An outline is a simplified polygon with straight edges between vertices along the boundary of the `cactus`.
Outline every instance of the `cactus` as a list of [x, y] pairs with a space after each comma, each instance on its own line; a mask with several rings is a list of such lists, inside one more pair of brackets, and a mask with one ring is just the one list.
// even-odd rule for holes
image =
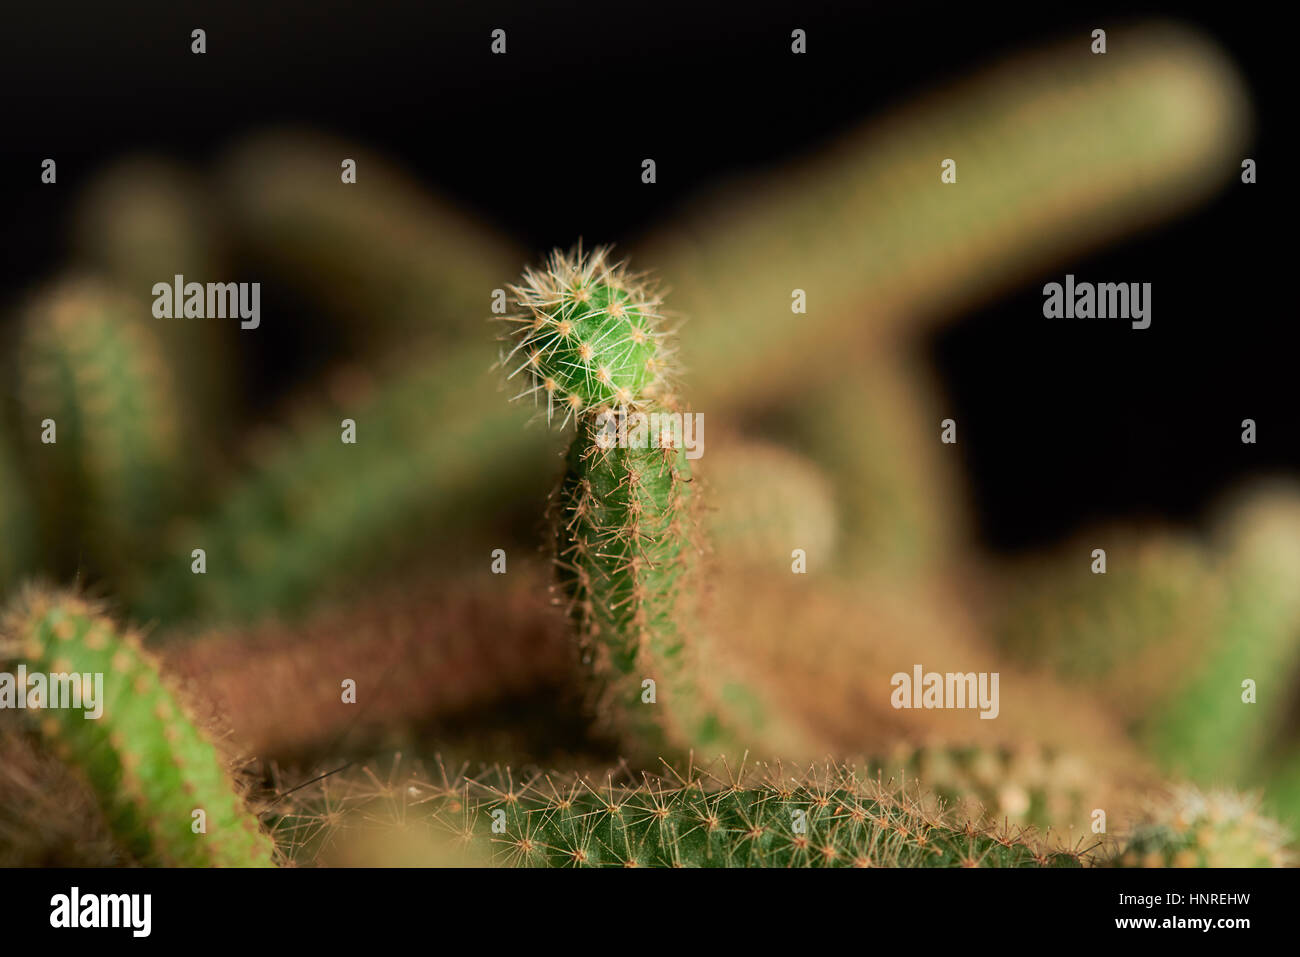
[[[780, 701], [784, 717], [807, 728], [821, 754], [879, 754], [899, 741], [919, 745], [935, 739], [992, 747], [1034, 741], [1108, 771], [1120, 785], [1139, 784], [1145, 777], [1141, 755], [1111, 714], [1086, 693], [1037, 670], [1025, 668], [986, 647], [951, 583], [903, 589], [895, 579], [862, 577], [851, 583], [786, 574], [760, 576], [750, 571], [742, 579], [718, 581], [704, 621], [719, 655], [737, 662], [749, 684], [765, 697]], [[898, 672], [910, 673], [917, 662], [927, 670], [1000, 673], [1000, 700], [997, 720], [982, 720], [974, 709], [895, 709], [891, 702], [891, 677]]]
[[[43, 496], [46, 541], [63, 543], [69, 553], [58, 556], [57, 567], [74, 568], [88, 558], [97, 572], [112, 575], [120, 588], [130, 588], [130, 576], [148, 560], [146, 532], [167, 517], [183, 455], [176, 411], [181, 403], [168, 367], [149, 328], [135, 320], [131, 304], [97, 280], [75, 279], [53, 286], [33, 302], [27, 311], [15, 361], [30, 461]], [[44, 420], [53, 420], [55, 443], [44, 442]]]
[[847, 579], [860, 574], [889, 575], [906, 580], [933, 574], [948, 565], [971, 537], [961, 485], [961, 464], [954, 456], [956, 450], [939, 442], [940, 422], [944, 417], [938, 384], [918, 359], [896, 344], [893, 348], [863, 349], [842, 358], [844, 373], [810, 385], [772, 411], [785, 441], [819, 466], [830, 481], [841, 524], [839, 553], [835, 555], [834, 570]]
[[1007, 822], [1067, 836], [1072, 829], [1081, 833], [1093, 808], [1099, 806], [1107, 788], [1100, 784], [1098, 770], [1079, 757], [1034, 743], [1014, 747], [929, 744], [916, 747], [904, 744], [895, 748], [889, 759], [869, 761], [866, 768], [903, 784], [910, 779], [916, 788], [915, 799], [923, 809], [933, 812], [945, 807], [971, 819], [994, 823]]
[[709, 454], [700, 471], [711, 500], [704, 523], [718, 564], [774, 570], [788, 568], [793, 548], [800, 548], [816, 562], [834, 555], [839, 538], [840, 517], [830, 483], [815, 463], [782, 446], [760, 441], [710, 439]]
[[[546, 694], [554, 706], [573, 683], [569, 642], [560, 616], [549, 606], [541, 573], [518, 560], [505, 579], [442, 581], [431, 595], [406, 583], [377, 591], [359, 604], [319, 612], [293, 626], [270, 621], [250, 628], [222, 627], [158, 643], [164, 673], [180, 679], [209, 701], [236, 745], [264, 760], [324, 751], [356, 753], [383, 731], [419, 728], [427, 735], [430, 725], [478, 709], [499, 707], [513, 696]], [[356, 704], [342, 703], [341, 684], [345, 678], [355, 681]]]
[[[744, 511], [731, 479], [764, 480], [775, 504], [746, 530], [719, 521], [721, 574], [704, 576], [702, 481], [676, 439], [623, 449], [603, 430], [645, 412], [676, 413], [674, 338], [655, 287], [595, 252], [558, 254], [516, 286], [504, 365], [547, 416], [577, 430], [551, 507], [559, 592], [588, 659], [590, 699], [625, 757], [619, 774], [444, 774], [441, 783], [358, 775], [338, 805], [271, 767], [266, 778], [286, 785], [273, 836], [260, 832], [208, 722], [192, 718], [198, 690], [233, 724], [231, 738], [269, 758], [337, 749], [355, 725], [373, 742], [383, 731], [428, 750], [424, 722], [464, 711], [466, 753], [491, 757], [483, 714], [516, 692], [567, 693], [567, 674], [531, 575], [482, 587], [462, 565], [513, 539], [511, 503], [540, 497], [551, 440], [487, 390], [487, 357], [461, 318], [481, 310], [514, 254], [445, 211], [373, 157], [360, 156], [356, 185], [335, 178], [352, 148], [280, 138], [253, 143], [225, 165], [226, 200], [245, 244], [289, 287], [345, 318], [375, 318], [346, 340], [367, 368], [336, 377], [332, 397], [250, 443], [250, 466], [198, 520], [173, 522], [161, 549], [143, 535], [172, 511], [167, 491], [187, 423], [156, 373], [167, 365], [189, 395], [199, 336], [168, 325], [162, 350], [121, 323], [28, 321], [19, 372], [25, 438], [38, 405], [57, 406], [62, 447], [30, 456], [59, 575], [86, 560], [138, 614], [165, 622], [162, 666], [83, 598], [28, 589], [2, 624], [0, 659], [20, 651], [34, 668], [101, 671], [109, 680], [103, 722], [47, 710], [19, 735], [0, 725], [0, 837], [33, 824], [23, 859], [65, 860], [68, 821], [41, 826], [63, 804], [95, 826], [87, 853], [146, 863], [306, 863], [360, 820], [386, 828], [381, 854], [442, 853], [448, 837], [476, 861], [542, 865], [1076, 865], [1107, 856], [1060, 845], [1086, 811], [1081, 764], [1106, 765], [1085, 784], [1121, 789], [1146, 770], [1111, 719], [1068, 686], [1016, 668], [983, 649], [949, 578], [932, 574], [963, 533], [940, 472], [920, 454], [935, 425], [913, 395], [889, 338], [1069, 255], [1189, 205], [1235, 168], [1246, 116], [1235, 76], [1195, 37], [1131, 32], [1115, 60], [1047, 51], [893, 119], [760, 199], [654, 256], [690, 313], [696, 393], [711, 413], [778, 409], [817, 465], [771, 450], [719, 479], [723, 517]], [[1194, 550], [1188, 578], [1133, 603], [1155, 634], [1110, 629], [1111, 674], [1132, 651], [1116, 637], [1143, 637], [1154, 660], [1173, 647], [1196, 661], [1161, 703], [1166, 718], [1121, 703], [1168, 759], [1237, 769], [1284, 733], [1276, 676], [1295, 671], [1295, 561], [1262, 521], [1219, 567]], [[134, 291], [159, 261], [213, 262], [192, 228], [190, 185], [153, 181], [147, 171], [109, 180], [84, 210], [82, 248]], [[1129, 859], [1273, 862], [1280, 837], [1246, 814], [1244, 830], [1199, 811], [1136, 831]], [[1002, 719], [891, 709], [888, 676], [919, 661], [934, 668], [1002, 672]], [[731, 774], [681, 770], [689, 751], [860, 755], [902, 738], [902, 750], [862, 765]], [[34, 568], [21, 547], [31, 512], [0, 446], [0, 589]], [[736, 555], [777, 541], [832, 555], [837, 512], [845, 525], [835, 571], [813, 559], [807, 576], [763, 575]], [[373, 585], [426, 555], [425, 580], [466, 594], [405, 603]], [[1224, 688], [1258, 674], [1262, 707], [1246, 711]], [[339, 678], [358, 678], [360, 721], [338, 707]], [[531, 716], [549, 737], [568, 713], [548, 700]], [[961, 167], [961, 186], [939, 184], [936, 160], [951, 152]], [[825, 375], [829, 354], [840, 367], [866, 356], [859, 379]], [[565, 766], [610, 756], [592, 735]], [[366, 700], [395, 670], [401, 700]], [[636, 777], [633, 770], [665, 755], [668, 775]], [[808, 313], [786, 314], [794, 286], [808, 292]], [[340, 441], [341, 418], [356, 420], [358, 445]], [[194, 547], [208, 551], [207, 574], [190, 573]], [[190, 831], [194, 806], [207, 811], [207, 835]], [[1294, 788], [1294, 770], [1269, 768], [1280, 788]], [[405, 840], [422, 813], [426, 843]], [[643, 699], [645, 677], [657, 680], [654, 706]], [[437, 350], [409, 344], [426, 331]]]
[[[1212, 555], [1200, 542], [1186, 534], [1114, 527], [1097, 529], [1052, 551], [1009, 564], [1001, 575], [990, 629], [999, 647], [1020, 661], [1049, 667], [1065, 678], [1085, 684], [1134, 726], [1139, 726], [1171, 697], [1213, 644], [1212, 623], [1223, 601], [1222, 576]], [[1092, 574], [1092, 549], [1105, 546], [1108, 573]]]
[[925, 811], [900, 791], [858, 774], [851, 766], [822, 765], [793, 776], [777, 765], [740, 773], [687, 766], [632, 782], [553, 773], [517, 780], [507, 768], [473, 776], [443, 771], [435, 780], [416, 775], [374, 788], [377, 776], [368, 774], [357, 789], [335, 779], [323, 791], [300, 798], [282, 825], [287, 829], [308, 828], [325, 793], [340, 787], [330, 800], [332, 827], [346, 830], [356, 818], [402, 820], [420, 816], [453, 848], [475, 861], [487, 858], [499, 865], [541, 867], [1074, 867], [1086, 862], [1087, 851], [1047, 849], [1030, 829], [988, 827]]
[[[697, 738], [698, 730], [679, 726], [697, 702], [689, 647], [690, 574], [696, 551], [689, 464], [680, 450], [603, 448], [596, 427], [584, 418], [569, 453], [568, 468], [558, 494], [559, 512], [556, 524], [556, 555], [570, 612], [577, 622], [583, 651], [599, 681], [595, 709], [651, 753]], [[655, 681], [657, 702], [649, 706], [643, 698], [644, 680]]]
[[664, 398], [672, 392], [667, 379], [672, 370], [670, 338], [660, 313], [662, 299], [651, 281], [609, 261], [609, 249], [602, 246], [586, 254], [579, 245], [573, 252], [554, 251], [544, 269], [526, 268], [522, 283], [509, 286], [515, 311], [504, 318], [512, 327], [507, 338], [514, 346], [500, 362], [509, 369], [509, 378], [524, 374], [528, 387], [521, 395], [546, 400], [548, 422], [561, 410], [566, 424], [606, 408], [618, 413], [640, 408], [655, 397]]
[[[141, 316], [151, 315], [154, 284], [161, 282], [171, 284], [176, 273], [195, 281], [224, 281], [230, 277], [223, 212], [199, 175], [165, 159], [140, 154], [118, 161], [96, 176], [78, 199], [73, 226], [78, 257], [98, 274], [107, 277]], [[230, 379], [237, 337], [228, 324], [216, 322], [153, 322], [150, 329], [167, 359], [175, 381], [183, 384], [186, 403], [180, 410], [182, 429], [198, 429], [215, 444], [236, 424], [237, 394]]]
[[681, 433], [666, 416], [681, 416], [671, 386], [673, 344], [658, 315], [659, 298], [648, 281], [609, 261], [607, 248], [585, 253], [579, 247], [570, 254], [554, 252], [545, 271], [526, 270], [523, 285], [511, 286], [516, 310], [505, 319], [512, 348], [500, 359], [510, 378], [525, 375], [529, 385], [516, 398], [546, 399], [547, 419], [575, 420], [576, 430], [554, 507], [555, 553], [561, 588], [593, 678], [590, 698], [597, 714], [621, 736], [631, 760], [648, 760], [684, 753], [692, 745], [714, 754], [737, 743], [739, 726], [767, 730], [778, 722], [741, 682], [706, 682], [707, 640], [700, 633], [692, 571], [698, 560], [698, 499]]
[[[1300, 491], [1285, 489], [1271, 492], [1238, 492], [1236, 506], [1221, 508], [1213, 552], [1186, 535], [1115, 528], [1097, 532], [1062, 549], [1057, 560], [1045, 563], [1041, 557], [1011, 569], [993, 630], [1002, 647], [1022, 659], [1049, 664], [1064, 677], [1094, 686], [1166, 767], [1204, 783], [1226, 780], [1239, 784], [1260, 783], [1265, 774], [1263, 752], [1282, 721], [1288, 702], [1286, 689], [1275, 684], [1277, 675], [1293, 676], [1300, 667], [1300, 606], [1294, 585], [1300, 571], [1295, 542], [1300, 540]], [[1107, 547], [1107, 575], [1091, 574], [1089, 564], [1092, 546]], [[1242, 682], [1249, 677], [1260, 687], [1256, 704], [1242, 703]]]
[[1154, 804], [1147, 817], [1128, 838], [1121, 853], [1109, 862], [1114, 866], [1154, 868], [1163, 867], [1204, 867], [1225, 868], [1290, 866], [1292, 856], [1288, 848], [1290, 837], [1278, 823], [1260, 813], [1257, 799], [1229, 791], [1204, 792], [1184, 785]]
[[[1206, 197], [1230, 179], [1247, 136], [1250, 112], [1241, 79], [1217, 47], [1183, 27], [1147, 24], [1123, 31], [1124, 56], [1090, 57], [1074, 39], [1004, 62], [871, 124], [813, 160], [745, 184], [667, 225], [633, 252], [673, 278], [674, 303], [694, 320], [683, 331], [683, 350], [708, 376], [693, 382], [693, 399], [711, 412], [741, 402], [798, 394], [827, 369], [827, 359], [855, 340], [888, 338], [914, 331], [1111, 238], [1155, 222]], [[958, 182], [947, 186], [939, 181], [943, 158], [958, 162]], [[791, 316], [791, 294], [796, 287], [807, 292], [807, 313]]]
[[[225, 760], [168, 686], [135, 632], [123, 632], [88, 602], [78, 596], [29, 588], [10, 603], [1, 632], [5, 658], [21, 658], [29, 673], [80, 676], [85, 689], [87, 676], [102, 675], [101, 716], [88, 718], [86, 709], [53, 706], [49, 699], [34, 719], [55, 754], [82, 773], [97, 795], [111, 829], [121, 845], [139, 860], [157, 864], [239, 866], [272, 865], [274, 846], [245, 807]], [[203, 810], [207, 831], [199, 833], [195, 811]]]
[[[1224, 555], [1223, 600], [1210, 622], [1215, 640], [1179, 687], [1178, 695], [1156, 717], [1149, 732], [1152, 743], [1168, 766], [1199, 781], [1256, 781], [1265, 773], [1263, 751], [1281, 729], [1293, 690], [1284, 682], [1300, 673], [1300, 502], [1300, 487], [1292, 483], [1241, 489], [1219, 508], [1218, 533]], [[1243, 683], [1248, 679], [1255, 684], [1254, 702], [1245, 703]]]
[[[345, 334], [350, 352], [372, 355], [408, 350], [412, 338], [430, 337], [441, 342], [476, 338], [477, 330], [461, 320], [482, 310], [494, 288], [501, 287], [512, 274], [517, 250], [473, 219], [450, 207], [392, 164], [354, 143], [302, 132], [260, 134], [242, 144], [223, 160], [218, 173], [227, 209], [242, 237], [274, 275], [318, 304], [328, 316], [352, 321], [336, 327]], [[356, 160], [356, 183], [341, 182], [343, 158]]]
[[[434, 362], [424, 354], [376, 379], [358, 369], [333, 377], [331, 395], [282, 428], [262, 431], [251, 449], [252, 467], [227, 489], [218, 507], [198, 520], [173, 527], [169, 532], [166, 558], [132, 598], [135, 617], [173, 622], [188, 618], [211, 624], [249, 622], [272, 612], [292, 618], [318, 597], [364, 588], [374, 579], [413, 558], [431, 531], [466, 542], [466, 528], [505, 511], [513, 500], [545, 485], [534, 472], [504, 466], [513, 456], [542, 463], [550, 446], [547, 435], [522, 428], [527, 416], [501, 404], [485, 371], [492, 362], [480, 345], [450, 350]], [[202, 547], [207, 553], [207, 574], [191, 575], [190, 551]], [[341, 442], [341, 419], [352, 418], [358, 427], [356, 445]]]

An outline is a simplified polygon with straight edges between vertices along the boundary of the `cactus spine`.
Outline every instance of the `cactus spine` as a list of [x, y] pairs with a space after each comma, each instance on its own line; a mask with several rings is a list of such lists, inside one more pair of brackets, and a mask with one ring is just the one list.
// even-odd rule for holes
[[[16, 597], [4, 619], [1, 648], [6, 657], [21, 656], [30, 672], [81, 677], [83, 692], [88, 676], [103, 675], [101, 716], [90, 719], [83, 708], [51, 707], [52, 700], [43, 701], [37, 725], [57, 756], [83, 773], [98, 797], [112, 831], [125, 848], [142, 862], [168, 865], [271, 866], [275, 846], [244, 806], [223, 757], [189, 716], [134, 633], [123, 632], [80, 597], [31, 589]], [[203, 810], [205, 831], [198, 831], [196, 811]]]

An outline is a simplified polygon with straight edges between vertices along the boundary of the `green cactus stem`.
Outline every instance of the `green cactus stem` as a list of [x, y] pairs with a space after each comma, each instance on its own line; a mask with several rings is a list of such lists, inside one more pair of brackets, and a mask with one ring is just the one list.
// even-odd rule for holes
[[83, 696], [102, 677], [96, 709], [103, 709], [98, 717], [88, 717], [88, 709], [56, 706], [51, 678], [44, 706], [28, 713], [56, 756], [81, 773], [96, 794], [109, 825], [120, 844], [142, 863], [170, 865], [271, 866], [275, 847], [245, 806], [226, 761], [167, 684], [136, 634], [119, 628], [81, 597], [29, 588], [10, 603], [0, 633], [4, 658], [24, 665], [29, 674], [81, 676]]
[[831, 562], [838, 544], [840, 519], [833, 488], [818, 465], [793, 451], [768, 442], [711, 438], [708, 456], [703, 460], [700, 472], [712, 505], [705, 513], [705, 525], [716, 562], [726, 566], [774, 570], [788, 570], [793, 548], [802, 548], [814, 563]]
[[[225, 214], [203, 176], [171, 161], [148, 155], [135, 155], [116, 162], [94, 177], [76, 204], [73, 229], [78, 256], [114, 283], [140, 316], [151, 316], [154, 284], [171, 281], [177, 273], [201, 281], [224, 279], [230, 275]], [[224, 439], [238, 423], [239, 396], [229, 374], [235, 367], [238, 336], [226, 322], [165, 322], [153, 320], [148, 325], [165, 355], [175, 381], [183, 384], [186, 406], [181, 411], [181, 428], [198, 430], [214, 444]]]
[[[1218, 47], [1184, 26], [1140, 22], [1110, 35], [1125, 53], [1094, 57], [1074, 38], [1008, 59], [869, 123], [815, 158], [729, 189], [664, 227], [634, 253], [672, 277], [674, 306], [693, 318], [681, 340], [693, 367], [710, 371], [692, 384], [694, 401], [713, 411], [742, 399], [800, 394], [830, 367], [829, 359], [854, 341], [905, 336], [1095, 246], [1186, 209], [1232, 180], [1249, 133], [1250, 111], [1241, 77]], [[950, 157], [957, 165], [957, 182], [942, 184], [940, 163]], [[807, 294], [807, 313], [790, 312], [794, 288]]]
[[500, 361], [511, 379], [523, 375], [528, 384], [519, 397], [545, 398], [548, 419], [576, 420], [576, 430], [554, 506], [555, 552], [561, 588], [592, 675], [591, 698], [596, 713], [620, 735], [630, 759], [644, 761], [683, 753], [692, 746], [713, 754], [734, 746], [746, 736], [776, 731], [776, 720], [744, 683], [714, 678], [695, 603], [699, 590], [691, 575], [700, 554], [697, 494], [684, 440], [683, 418], [671, 389], [673, 342], [658, 316], [659, 298], [645, 278], [609, 261], [607, 248], [584, 253], [580, 247], [572, 253], [553, 253], [545, 271], [527, 270], [522, 285], [513, 287], [515, 311], [507, 318], [507, 340], [514, 344]]
[[[508, 511], [513, 502], [546, 488], [541, 468], [554, 444], [543, 431], [523, 428], [528, 415], [504, 404], [485, 370], [491, 366], [491, 351], [478, 342], [433, 357], [418, 352], [416, 361], [369, 373], [355, 368], [332, 378], [326, 396], [282, 426], [261, 431], [250, 448], [248, 472], [229, 483], [219, 505], [206, 516], [168, 529], [167, 554], [131, 601], [136, 618], [170, 623], [192, 618], [211, 624], [248, 622], [273, 613], [295, 618], [323, 594], [336, 598], [426, 554], [430, 537], [463, 543], [451, 551], [459, 562], [465, 554], [483, 554], [472, 536]], [[206, 574], [193, 575], [190, 555], [195, 547], [206, 550]], [[340, 424], [345, 417], [356, 423], [356, 445], [342, 442]], [[507, 465], [520, 460], [537, 462], [536, 471]]]
[[[594, 707], [617, 727], [653, 753], [695, 738], [696, 730], [673, 726], [694, 710], [699, 690], [692, 678], [695, 662], [690, 659], [690, 573], [697, 556], [690, 467], [681, 449], [602, 448], [599, 429], [589, 419], [582, 419], [569, 453], [567, 470], [558, 494], [556, 558], [569, 610], [577, 624], [584, 656], [599, 681]], [[654, 702], [647, 701], [646, 680], [654, 681]]]
[[[299, 131], [257, 134], [222, 160], [218, 172], [227, 212], [244, 242], [278, 281], [317, 305], [343, 337], [354, 354], [372, 355], [408, 352], [413, 340], [432, 339], [444, 346], [451, 340], [475, 340], [481, 331], [463, 318], [483, 311], [494, 289], [505, 285], [519, 256], [513, 245], [430, 191], [414, 177], [357, 143]], [[355, 183], [343, 182], [343, 159], [356, 161]]]
[[[988, 827], [925, 811], [901, 792], [843, 766], [816, 766], [795, 777], [778, 766], [739, 774], [687, 768], [632, 782], [546, 772], [520, 781], [504, 768], [473, 777], [443, 772], [440, 779], [406, 778], [376, 791], [373, 776], [350, 793], [347, 781], [331, 783], [335, 826], [347, 829], [355, 811], [370, 819], [381, 806], [396, 800], [402, 820], [420, 817], [469, 861], [489, 860], [503, 866], [554, 867], [1076, 867], [1085, 862], [1087, 852], [1046, 849], [1030, 829]], [[305, 822], [315, 814], [321, 795], [303, 797], [294, 812]]]
[[46, 541], [64, 543], [67, 554], [59, 555], [58, 568], [81, 572], [85, 561], [126, 589], [133, 574], [149, 560], [150, 533], [165, 520], [175, 499], [183, 455], [177, 412], [182, 402], [156, 339], [130, 302], [99, 281], [80, 278], [59, 283], [39, 295], [26, 311], [15, 361], [29, 459], [41, 496]]

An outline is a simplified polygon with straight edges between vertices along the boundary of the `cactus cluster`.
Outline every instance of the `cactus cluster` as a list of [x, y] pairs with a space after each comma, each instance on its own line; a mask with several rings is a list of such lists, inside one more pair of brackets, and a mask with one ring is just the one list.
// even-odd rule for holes
[[[1110, 539], [1110, 575], [1091, 576], [1079, 554], [976, 574], [951, 450], [936, 441], [940, 411], [902, 333], [1094, 243], [1180, 208], [1218, 183], [1241, 138], [1239, 86], [1212, 49], [1176, 33], [1132, 31], [1124, 59], [1031, 58], [896, 118], [738, 209], [652, 235], [639, 258], [673, 281], [695, 399], [718, 420], [718, 447], [698, 462], [685, 442], [677, 325], [659, 285], [597, 249], [557, 252], [510, 284], [517, 253], [373, 156], [309, 137], [259, 137], [219, 165], [217, 195], [196, 204], [197, 178], [145, 163], [98, 183], [78, 217], [80, 250], [104, 275], [52, 283], [22, 315], [6, 377], [17, 393], [0, 418], [0, 661], [48, 672], [104, 675], [103, 718], [59, 708], [0, 717], [0, 863], [305, 864], [343, 861], [571, 866], [1037, 866], [1285, 863], [1286, 833], [1238, 796], [1178, 791], [1129, 832], [1136, 797], [1164, 772], [1264, 785], [1269, 813], [1300, 815], [1300, 764], [1287, 740], [1286, 686], [1297, 674], [1297, 495], [1258, 496], [1206, 543], [1168, 535]], [[323, 371], [320, 354], [299, 357], [308, 394], [247, 429], [216, 324], [136, 323], [146, 286], [175, 272], [216, 271], [236, 247], [286, 293], [321, 308], [316, 348], [347, 353], [347, 366]], [[888, 676], [916, 665], [1001, 673], [1005, 693], [996, 722], [951, 710], [901, 712], [890, 704]], [[453, 750], [467, 765], [432, 776], [378, 771], [394, 746], [417, 761]], [[490, 343], [471, 321], [490, 302], [502, 336], [496, 359], [514, 405], [496, 393]], [[147, 643], [83, 594], [107, 594], [158, 632]], [[958, 155], [962, 186], [939, 192], [930, 155]], [[571, 435], [563, 461], [555, 431], [528, 426], [528, 406]], [[74, 592], [20, 584], [41, 574], [90, 584]], [[1259, 680], [1259, 705], [1241, 705], [1240, 678]], [[1125, 843], [1091, 833], [1100, 808]], [[356, 182], [338, 179], [343, 156], [359, 157]], [[807, 293], [807, 312], [789, 313], [793, 286]], [[527, 553], [541, 542], [549, 553], [545, 576]], [[40, 442], [43, 418], [57, 423], [58, 443]], [[71, 836], [65, 815], [85, 821], [83, 840]]]

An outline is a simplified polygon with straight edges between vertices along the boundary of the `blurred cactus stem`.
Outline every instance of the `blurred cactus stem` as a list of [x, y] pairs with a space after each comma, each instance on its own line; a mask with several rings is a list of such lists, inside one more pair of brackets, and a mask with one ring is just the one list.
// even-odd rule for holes
[[[703, 408], [802, 391], [811, 373], [825, 377], [830, 355], [850, 341], [910, 334], [1081, 253], [1185, 211], [1233, 179], [1249, 132], [1251, 110], [1238, 72], [1212, 42], [1180, 25], [1140, 23], [1111, 30], [1112, 53], [1095, 57], [1076, 38], [1012, 58], [897, 110], [799, 165], [732, 185], [636, 246], [635, 253], [673, 277], [674, 304], [695, 320], [683, 331], [683, 347], [696, 367], [710, 372], [693, 384], [693, 397]], [[940, 163], [949, 158], [956, 163], [956, 183], [942, 183]], [[795, 290], [806, 295], [806, 312], [791, 315]]]
[[[443, 344], [450, 340], [475, 338], [481, 330], [463, 322], [466, 315], [479, 315], [488, 305], [493, 290], [504, 286], [514, 273], [520, 252], [487, 228], [434, 195], [407, 174], [360, 144], [304, 132], [275, 132], [252, 137], [223, 160], [219, 176], [230, 216], [249, 251], [299, 294], [344, 323], [338, 327], [351, 350], [368, 355], [408, 350], [413, 340], [430, 338]], [[345, 181], [345, 159], [353, 162], [354, 182]]]
[[72, 278], [39, 292], [24, 312], [14, 363], [20, 398], [26, 455], [40, 500], [46, 541], [59, 544], [63, 551], [52, 559], [62, 574], [84, 573], [88, 564], [92, 572], [108, 576], [118, 590], [129, 592], [140, 569], [150, 562], [158, 528], [168, 520], [182, 493], [185, 461], [178, 412], [185, 405], [151, 326], [137, 316], [132, 303], [106, 284], [90, 278]]

